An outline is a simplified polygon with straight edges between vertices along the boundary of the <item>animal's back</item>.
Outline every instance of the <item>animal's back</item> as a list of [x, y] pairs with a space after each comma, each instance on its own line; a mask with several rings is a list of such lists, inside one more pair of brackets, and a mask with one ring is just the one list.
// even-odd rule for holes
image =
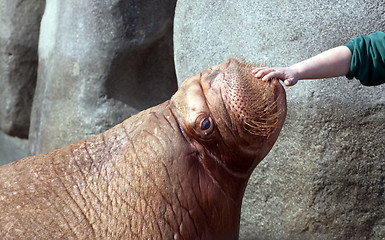
[[179, 167], [175, 160], [181, 157], [180, 147], [173, 143], [181, 134], [173, 134], [172, 138], [166, 137], [178, 125], [172, 120], [164, 124], [165, 119], [173, 117], [170, 111], [165, 110], [167, 103], [142, 112], [109, 130], [92, 138], [73, 144], [51, 152], [26, 158], [4, 166], [0, 168], [0, 239], [116, 239], [123, 238], [136, 239], [173, 236], [175, 231], [179, 229], [178, 221], [185, 217], [179, 201], [184, 201], [184, 195], [178, 200], [177, 194], [183, 194], [175, 178]]

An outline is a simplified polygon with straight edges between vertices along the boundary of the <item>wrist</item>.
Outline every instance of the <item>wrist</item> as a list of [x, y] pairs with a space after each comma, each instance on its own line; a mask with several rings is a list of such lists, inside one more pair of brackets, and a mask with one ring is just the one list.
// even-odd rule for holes
[[289, 71], [293, 78], [293, 79], [298, 80], [299, 80], [303, 79], [303, 72], [301, 68], [298, 64], [294, 64], [294, 65], [288, 67]]

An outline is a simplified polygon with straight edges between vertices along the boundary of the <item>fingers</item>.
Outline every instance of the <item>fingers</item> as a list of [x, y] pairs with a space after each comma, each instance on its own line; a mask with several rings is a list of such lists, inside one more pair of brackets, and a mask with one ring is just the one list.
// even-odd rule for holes
[[298, 77], [297, 76], [294, 72], [287, 68], [267, 68], [263, 67], [265, 68], [253, 68], [252, 71], [256, 78], [260, 79], [263, 81], [268, 81], [272, 79], [278, 79], [284, 82], [285, 86], [291, 86], [295, 85], [298, 81]]
[[264, 68], [252, 68], [251, 72], [256, 76], [254, 77], [260, 78], [261, 74], [266, 68], [262, 67]]
[[273, 79], [279, 79], [283, 80], [281, 75], [278, 71], [277, 73], [273, 68], [271, 71], [267, 71], [267, 74], [262, 77], [263, 82], [264, 81], [267, 81]]
[[271, 79], [269, 75], [271, 73], [275, 71], [275, 69], [263, 67], [264, 68], [254, 68], [252, 69], [252, 73], [254, 74], [256, 78], [263, 79], [261, 80], [266, 81], [270, 79]]
[[266, 69], [258, 69], [255, 74], [255, 77], [262, 80], [263, 81], [267, 81], [276, 78], [283, 80], [280, 72], [277, 72], [276, 69], [268, 68], [264, 68]]

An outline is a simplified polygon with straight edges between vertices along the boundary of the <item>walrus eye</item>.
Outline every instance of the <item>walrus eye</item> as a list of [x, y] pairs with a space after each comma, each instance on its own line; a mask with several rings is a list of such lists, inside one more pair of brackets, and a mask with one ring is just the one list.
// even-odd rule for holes
[[210, 128], [211, 126], [211, 122], [209, 118], [206, 118], [206, 120], [205, 118], [203, 122], [202, 120], [201, 129], [202, 130], [206, 130]]
[[200, 123], [200, 132], [202, 136], [206, 136], [213, 132], [214, 126], [213, 122], [211, 118], [212, 117], [207, 116], [203, 118], [202, 119]]

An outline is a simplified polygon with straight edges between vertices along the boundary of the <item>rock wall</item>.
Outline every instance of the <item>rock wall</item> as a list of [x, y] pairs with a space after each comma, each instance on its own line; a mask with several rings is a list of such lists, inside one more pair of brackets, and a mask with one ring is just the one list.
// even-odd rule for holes
[[29, 121], [31, 110], [33, 94], [36, 83], [37, 67], [38, 60], [37, 53], [40, 20], [44, 9], [44, 1], [38, 0], [26, 1], [18, 0], [8, 1], [2, 0], [0, 3], [0, 98], [0, 129], [9, 135], [24, 138], [28, 138]]
[[32, 154], [49, 151], [94, 135], [106, 130], [139, 111], [162, 102], [170, 97], [177, 89], [173, 58], [172, 31], [175, 0], [159, 2], [134, 0], [126, 1], [82, 1], [72, 0], [66, 1], [48, 0], [42, 21], [39, 45], [39, 66], [38, 79], [32, 114], [30, 134], [30, 150]]
[[38, 56], [37, 51], [40, 25], [40, 21], [44, 10], [45, 1], [41, 0], [21, 1], [23, 0], [0, 0], [0, 165], [22, 157], [26, 156], [27, 152], [27, 140], [29, 132], [32, 101], [36, 84], [38, 60]]
[[160, 1], [119, 0], [97, 1], [64, 1], [52, 0], [42, 1], [0, 0], [0, 131], [0, 165], [26, 156], [46, 152], [97, 134], [113, 126], [137, 112], [162, 102], [170, 97], [177, 89], [177, 84], [173, 59], [173, 20], [176, 0]]
[[[293, 87], [287, 88], [288, 110], [287, 120], [276, 145], [270, 153], [255, 170], [247, 188], [243, 204], [240, 238], [245, 239], [385, 239], [385, 233], [385, 131], [385, 86], [371, 87], [364, 87], [356, 80], [349, 80], [341, 77], [331, 79], [302, 81]], [[341, 0], [292, 1], [265, 0], [253, 1], [215, 1], [179, 0], [176, 8], [174, 34], [175, 60], [176, 70], [179, 82], [191, 75], [232, 56], [240, 56], [252, 62], [286, 66], [314, 55], [322, 51], [345, 43], [356, 36], [381, 30], [385, 31], [385, 1]]]

